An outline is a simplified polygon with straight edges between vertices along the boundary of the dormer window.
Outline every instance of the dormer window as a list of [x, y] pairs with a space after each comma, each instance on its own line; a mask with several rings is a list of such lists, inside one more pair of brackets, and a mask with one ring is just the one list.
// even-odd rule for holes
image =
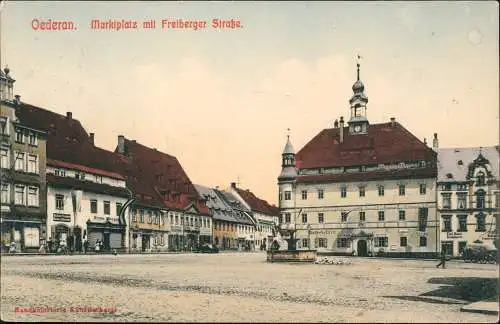
[[477, 186], [484, 186], [485, 184], [485, 176], [483, 172], [479, 172], [477, 176], [476, 185]]
[[452, 179], [453, 177], [454, 176], [450, 173], [447, 173], [446, 176], [448, 179]]
[[462, 160], [458, 160], [457, 164], [459, 165], [463, 165], [463, 161]]

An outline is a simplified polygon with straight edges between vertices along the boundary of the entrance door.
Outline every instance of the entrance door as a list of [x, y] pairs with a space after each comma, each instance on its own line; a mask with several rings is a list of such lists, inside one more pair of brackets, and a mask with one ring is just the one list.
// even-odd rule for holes
[[144, 235], [143, 233], [142, 238], [142, 252], [145, 252], [148, 248], [149, 250], [149, 235]]
[[357, 255], [360, 256], [364, 257], [368, 256], [368, 253], [367, 244], [366, 240], [358, 240], [357, 247]]
[[450, 255], [453, 256], [453, 241], [443, 241], [441, 247], [442, 251], [445, 251], [446, 255]]
[[103, 235], [103, 250], [105, 251], [109, 251], [110, 249], [110, 234], [109, 232], [105, 232]]

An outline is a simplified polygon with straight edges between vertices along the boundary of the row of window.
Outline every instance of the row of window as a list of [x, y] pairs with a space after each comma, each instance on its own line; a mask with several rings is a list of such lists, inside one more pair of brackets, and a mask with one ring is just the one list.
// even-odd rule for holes
[[248, 233], [253, 232], [253, 226], [242, 225], [238, 225], [238, 230], [241, 232]]
[[[29, 186], [18, 184], [14, 184], [14, 201], [15, 205], [35, 207], [39, 207], [39, 188], [34, 186]], [[10, 184], [2, 183], [1, 188], [1, 204], [11, 204], [10, 195]]]
[[[347, 238], [336, 238], [336, 248], [351, 248], [352, 244], [352, 240]], [[375, 237], [373, 241], [375, 247], [388, 247], [388, 237]], [[328, 248], [328, 238], [315, 238], [315, 248]], [[419, 247], [427, 247], [427, 238], [424, 236], [420, 236], [419, 241]], [[400, 247], [407, 247], [408, 243], [408, 240], [406, 236], [402, 236], [404, 237], [400, 237]], [[301, 246], [304, 248], [309, 248], [309, 239], [305, 238], [301, 240]]]
[[[478, 232], [482, 232], [486, 231], [486, 221], [485, 223], [486, 216], [483, 214], [475, 215], [476, 221], [476, 225], [475, 230]], [[443, 224], [441, 228], [442, 228], [442, 232], [452, 232], [452, 215], [442, 215]], [[458, 221], [458, 232], [467, 232], [468, 230], [467, 225], [468, 215], [457, 215]]]
[[38, 145], [38, 138], [36, 133], [34, 132], [22, 129], [16, 129], [16, 142], [21, 144], [25, 143], [29, 143], [29, 145], [36, 146]]
[[[475, 205], [476, 208], [481, 209], [486, 208], [486, 197], [488, 196], [485, 191], [479, 190], [475, 195], [476, 198]], [[467, 209], [467, 193], [457, 193], [457, 209]], [[442, 208], [447, 209], [452, 209], [452, 202], [451, 193], [442, 193]], [[494, 194], [495, 200], [494, 205], [495, 209], [500, 207], [500, 192], [495, 192]]]
[[[454, 190], [459, 191], [467, 191], [467, 188], [468, 190], [467, 184], [457, 184], [445, 183], [440, 185], [442, 191], [450, 191]], [[486, 185], [486, 178], [484, 172], [481, 171], [477, 173], [475, 184], [478, 187], [482, 187]], [[450, 173], [448, 173], [447, 176], [448, 179], [452, 179], [453, 175]]]
[[[428, 208], [419, 208], [419, 219], [427, 218], [428, 212]], [[406, 210], [399, 210], [399, 221], [406, 221]], [[341, 212], [341, 222], [347, 222], [350, 212]], [[385, 221], [385, 211], [381, 210], [378, 213], [378, 221]], [[359, 217], [359, 221], [366, 221], [366, 213], [367, 212], [363, 211], [358, 212]], [[301, 213], [301, 220], [303, 224], [308, 223], [308, 213]], [[324, 213], [318, 213], [317, 215], [318, 223], [324, 223], [325, 220]], [[285, 213], [285, 223], [291, 223], [291, 213]], [[280, 223], [284, 222], [280, 215]]]
[[134, 222], [145, 223], [146, 217], [147, 215], [147, 222], [150, 224], [155, 223], [153, 224], [159, 225], [161, 221], [161, 225], [165, 225], [165, 218], [167, 218], [167, 222], [169, 220], [171, 225], [178, 225], [199, 226], [205, 228], [211, 228], [211, 220], [204, 217], [198, 218], [199, 217], [194, 217], [174, 215], [170, 215], [168, 219], [166, 215], [160, 215], [161, 212], [141, 209], [139, 211], [135, 210], [132, 211], [132, 221]]
[[[66, 198], [70, 198], [70, 196], [66, 196], [62, 194], [56, 194], [55, 197], [55, 208], [58, 210], [64, 210], [65, 208]], [[92, 214], [96, 214], [99, 212], [98, 209], [98, 202], [96, 199], [92, 199], [91, 201], [90, 199], [90, 211]], [[103, 214], [106, 215], [110, 215], [111, 213], [111, 202], [109, 201], [103, 201]], [[122, 207], [122, 203], [117, 202], [115, 205], [116, 211], [116, 215], [118, 216], [120, 212]]]
[[[398, 187], [398, 191], [400, 196], [406, 196], [406, 185], [400, 184]], [[359, 186], [358, 189], [359, 197], [366, 197], [366, 186]], [[385, 187], [382, 185], [377, 185], [378, 196], [385, 196]], [[340, 188], [340, 198], [347, 198], [347, 188], [348, 187], [344, 186]], [[419, 191], [421, 195], [425, 195], [427, 192], [427, 188], [426, 184], [419, 184]], [[317, 189], [317, 199], [324, 199], [324, 189]], [[302, 200], [308, 200], [308, 190], [301, 190], [301, 196]], [[291, 200], [291, 191], [284, 191], [284, 200]], [[279, 199], [282, 200], [281, 193]]]
[[[16, 131], [16, 142], [21, 143], [28, 143], [33, 146], [37, 146], [38, 144], [38, 137], [36, 133], [32, 131], [30, 131], [26, 129], [17, 128]], [[4, 135], [8, 135], [10, 134], [9, 129], [9, 125], [8, 118], [4, 116], [0, 116], [0, 134]]]
[[[15, 152], [14, 155], [15, 162], [14, 163], [14, 169], [17, 171], [32, 173], [37, 174], [39, 173], [39, 159], [38, 155], [34, 154], [30, 154], [23, 152]], [[1, 168], [5, 168], [10, 169], [11, 165], [10, 164], [10, 150], [6, 148], [0, 148], [0, 164]]]

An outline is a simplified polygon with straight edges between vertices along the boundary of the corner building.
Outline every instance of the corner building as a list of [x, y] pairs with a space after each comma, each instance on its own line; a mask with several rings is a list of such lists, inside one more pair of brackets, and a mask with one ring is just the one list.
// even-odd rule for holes
[[358, 63], [357, 68], [357, 79], [352, 88], [353, 94], [350, 100], [350, 119], [345, 124], [343, 117], [335, 121], [333, 128], [324, 129], [295, 154], [291, 141], [288, 137], [282, 156], [282, 171], [278, 179], [279, 192], [280, 224], [282, 228], [295, 229], [298, 249], [313, 249], [332, 254], [366, 256], [373, 255], [398, 256], [432, 256], [438, 252], [439, 241], [438, 220], [436, 210], [437, 153], [413, 135], [393, 117], [388, 123], [370, 124], [367, 115], [368, 98], [365, 93], [365, 88], [360, 78], [360, 67]]

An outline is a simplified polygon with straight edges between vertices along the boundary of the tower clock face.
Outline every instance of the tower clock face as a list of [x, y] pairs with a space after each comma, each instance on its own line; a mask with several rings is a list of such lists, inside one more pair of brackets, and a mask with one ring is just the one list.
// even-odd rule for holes
[[354, 131], [358, 133], [359, 132], [361, 131], [361, 125], [355, 125], [354, 127]]

